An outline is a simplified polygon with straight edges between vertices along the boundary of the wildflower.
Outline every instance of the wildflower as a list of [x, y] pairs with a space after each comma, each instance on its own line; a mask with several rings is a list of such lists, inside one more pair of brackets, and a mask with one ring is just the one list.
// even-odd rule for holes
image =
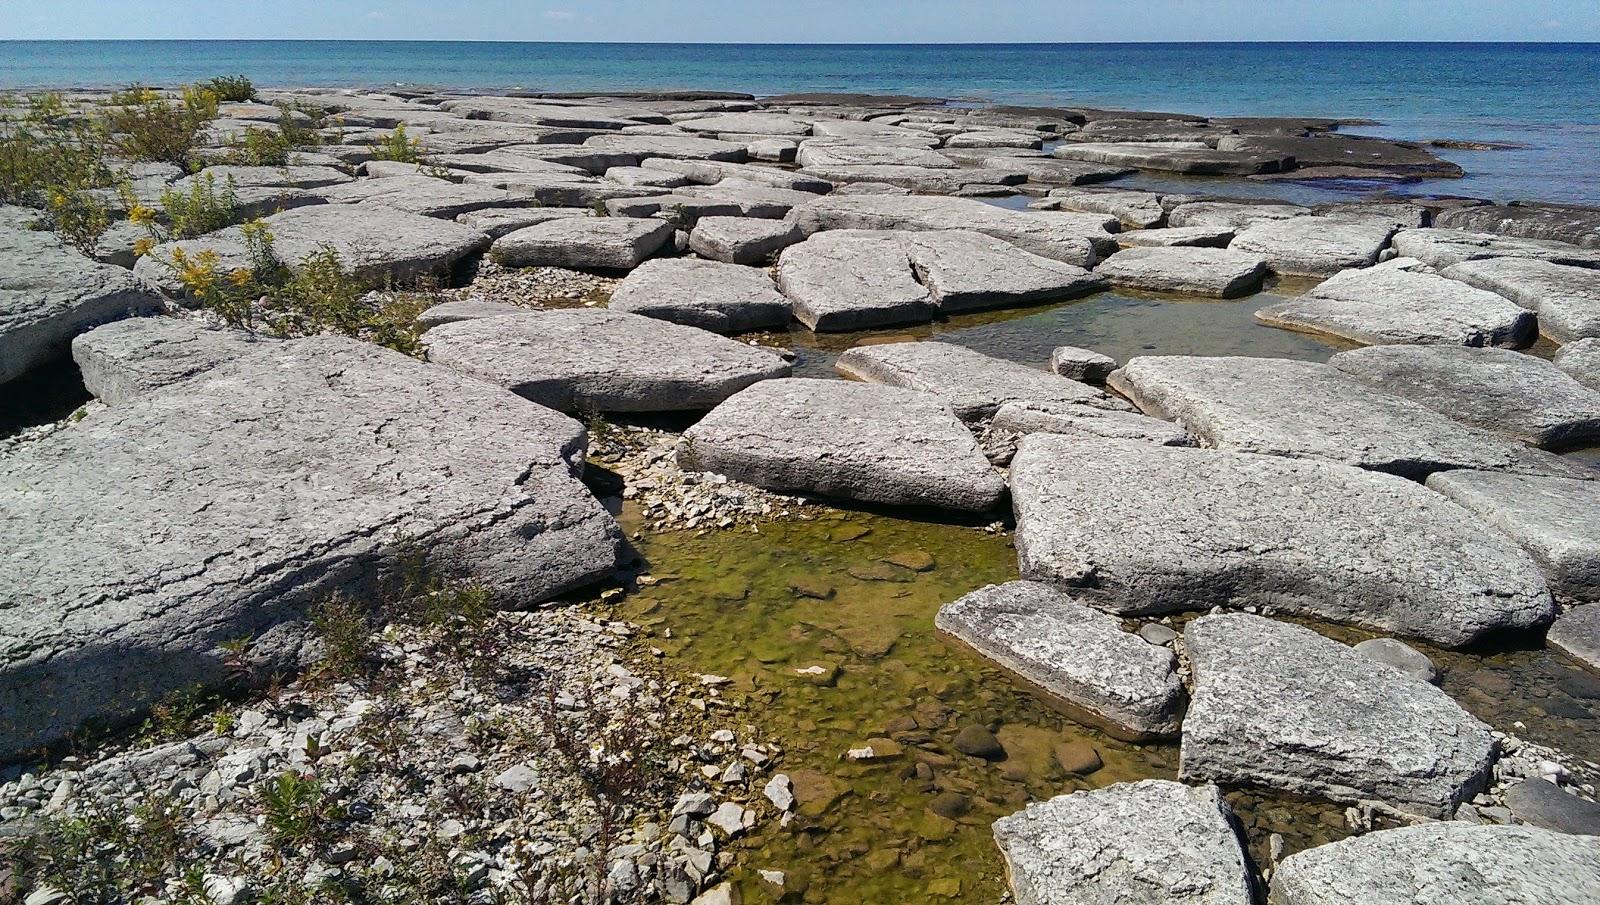
[[142, 257], [150, 252], [154, 247], [156, 243], [154, 239], [149, 237], [139, 238], [134, 244], [133, 249], [135, 257]]
[[156, 211], [150, 207], [140, 204], [136, 204], [130, 210], [128, 216], [130, 221], [141, 226], [147, 226], [154, 222], [156, 217]]
[[229, 281], [236, 287], [244, 287], [250, 283], [253, 278], [252, 272], [247, 269], [240, 268], [232, 271], [228, 276]]

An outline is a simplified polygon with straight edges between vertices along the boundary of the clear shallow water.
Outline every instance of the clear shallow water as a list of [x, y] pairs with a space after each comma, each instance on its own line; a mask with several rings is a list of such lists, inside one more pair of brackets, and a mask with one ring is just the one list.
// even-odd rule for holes
[[240, 71], [266, 86], [377, 86], [398, 84], [468, 89], [601, 90], [696, 88], [771, 94], [793, 91], [896, 92], [1015, 104], [1076, 104], [1216, 115], [1300, 115], [1374, 119], [1384, 125], [1352, 128], [1356, 132], [1414, 139], [1446, 138], [1520, 142], [1531, 147], [1516, 151], [1440, 152], [1468, 169], [1469, 178], [1430, 185], [1430, 190], [1486, 196], [1600, 203], [1600, 44], [1304, 43], [864, 45], [597, 44], [460, 42], [171, 41], [85, 42], [0, 42], [0, 89], [33, 86], [117, 86], [139, 81], [166, 85]]

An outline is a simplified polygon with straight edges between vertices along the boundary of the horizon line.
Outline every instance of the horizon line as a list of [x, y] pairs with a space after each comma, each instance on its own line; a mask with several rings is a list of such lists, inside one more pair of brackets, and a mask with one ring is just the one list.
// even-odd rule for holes
[[1041, 46], [1255, 44], [1323, 44], [1346, 45], [1377, 44], [1508, 45], [1600, 45], [1600, 40], [1396, 39], [1274, 39], [1182, 40], [1022, 41], [615, 41], [536, 39], [440, 38], [368, 38], [240, 37], [205, 38], [187, 37], [46, 37], [12, 38], [0, 37], [0, 43], [49, 43], [70, 42], [93, 43], [182, 42], [209, 43], [279, 42], [285, 43], [420, 43], [623, 45], [636, 46], [1004, 46]]

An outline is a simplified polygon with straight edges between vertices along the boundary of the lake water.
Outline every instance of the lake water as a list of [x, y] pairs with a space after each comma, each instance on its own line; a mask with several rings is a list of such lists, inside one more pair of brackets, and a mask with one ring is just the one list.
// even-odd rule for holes
[[1383, 123], [1349, 131], [1413, 139], [1453, 138], [1526, 144], [1525, 150], [1442, 152], [1468, 169], [1469, 177], [1423, 186], [1428, 190], [1503, 199], [1525, 198], [1600, 204], [1600, 44], [1302, 43], [871, 45], [623, 44], [458, 42], [224, 41], [0, 42], [0, 88], [121, 86], [132, 83], [175, 84], [225, 73], [244, 73], [263, 86], [420, 86], [483, 90], [521, 89], [554, 91], [695, 88], [770, 94], [794, 91], [894, 92], [998, 103], [1092, 105], [1215, 115], [1314, 115], [1372, 119]]

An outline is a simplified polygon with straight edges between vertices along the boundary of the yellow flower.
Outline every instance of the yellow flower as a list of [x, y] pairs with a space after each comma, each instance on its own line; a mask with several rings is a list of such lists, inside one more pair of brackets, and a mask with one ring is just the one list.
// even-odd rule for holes
[[133, 250], [136, 257], [142, 257], [150, 252], [154, 247], [156, 243], [153, 238], [145, 237], [137, 240], [133, 246]]
[[229, 274], [229, 279], [232, 284], [238, 287], [244, 287], [252, 280], [253, 274], [247, 269], [236, 269]]
[[129, 218], [133, 223], [144, 226], [154, 222], [157, 213], [151, 208], [137, 203], [129, 212]]

